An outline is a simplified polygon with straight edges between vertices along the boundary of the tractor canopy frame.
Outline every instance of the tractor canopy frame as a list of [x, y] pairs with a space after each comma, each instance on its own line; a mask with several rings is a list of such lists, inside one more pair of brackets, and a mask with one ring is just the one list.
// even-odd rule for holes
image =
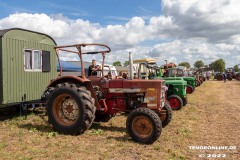
[[[73, 53], [77, 54], [79, 56], [81, 65], [81, 74], [83, 79], [86, 79], [86, 76], [84, 68], [83, 58], [83, 54], [97, 54], [101, 53], [103, 58], [102, 65], [103, 66], [104, 66], [105, 60], [105, 54], [110, 52], [111, 50], [109, 46], [103, 44], [97, 43], [90, 43], [88, 44], [77, 44], [71, 45], [57, 46], [53, 48], [55, 48], [58, 61], [60, 69], [60, 77], [62, 74], [62, 66], [60, 60], [60, 55], [59, 51], [61, 51]], [[83, 47], [88, 47], [86, 46], [91, 47], [102, 47], [107, 49], [105, 49], [96, 51], [92, 51], [84, 52], [82, 50]], [[78, 51], [69, 49], [70, 48], [74, 48], [74, 46], [77, 50]], [[104, 75], [102, 69], [102, 76]]]

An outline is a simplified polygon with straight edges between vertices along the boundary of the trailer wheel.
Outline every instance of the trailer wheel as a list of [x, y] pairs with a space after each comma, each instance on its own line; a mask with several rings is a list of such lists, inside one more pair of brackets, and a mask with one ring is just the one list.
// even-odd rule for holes
[[172, 96], [169, 96], [167, 100], [168, 100], [173, 111], [174, 110], [180, 110], [181, 109], [183, 105], [183, 101], [182, 100], [179, 96], [175, 95], [170, 95]]
[[53, 127], [53, 129], [59, 132], [67, 134], [77, 135], [82, 133], [88, 129], [91, 125], [95, 117], [96, 108], [94, 105], [94, 100], [91, 96], [91, 94], [84, 86], [78, 87], [74, 84], [64, 83], [65, 84], [60, 84], [53, 90], [49, 96], [49, 98], [47, 101], [47, 111], [49, 122]]
[[126, 124], [127, 131], [132, 139], [135, 141], [142, 143], [151, 144], [159, 138], [161, 134], [162, 128], [162, 123], [158, 115], [152, 110], [148, 108], [144, 108], [143, 107], [135, 109], [129, 114], [129, 115], [127, 119]]
[[187, 85], [186, 90], [187, 95], [188, 94], [192, 94], [193, 92], [193, 87], [189, 85]]
[[162, 126], [163, 128], [167, 126], [170, 122], [172, 118], [172, 110], [170, 105], [168, 101], [166, 101], [165, 106], [164, 104], [163, 110], [166, 110], [166, 116], [164, 120], [162, 122]]

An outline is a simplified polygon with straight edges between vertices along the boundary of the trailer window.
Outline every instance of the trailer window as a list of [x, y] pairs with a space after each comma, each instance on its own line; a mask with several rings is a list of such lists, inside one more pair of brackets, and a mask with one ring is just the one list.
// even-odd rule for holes
[[42, 52], [38, 50], [25, 50], [24, 53], [24, 70], [27, 71], [42, 71], [42, 67], [41, 69], [42, 63]]
[[25, 70], [31, 70], [32, 68], [32, 62], [31, 58], [32, 60], [32, 55], [31, 51], [27, 50], [26, 49], [24, 53], [25, 57], [24, 55], [25, 61], [25, 65], [24, 63]]
[[37, 50], [33, 51], [34, 58], [33, 62], [34, 60], [34, 67], [33, 65], [34, 69], [35, 70], [41, 70], [41, 52], [39, 51], [35, 51]]

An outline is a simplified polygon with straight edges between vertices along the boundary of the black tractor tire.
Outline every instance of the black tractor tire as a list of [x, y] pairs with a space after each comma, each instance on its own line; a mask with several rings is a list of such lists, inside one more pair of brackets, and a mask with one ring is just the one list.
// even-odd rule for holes
[[238, 73], [235, 75], [235, 79], [239, 81], [240, 79], [240, 73]]
[[53, 129], [61, 133], [67, 134], [76, 135], [80, 134], [84, 132], [91, 126], [93, 121], [94, 121], [95, 116], [96, 108], [94, 105], [94, 100], [91, 96], [91, 94], [84, 86], [80, 86], [78, 87], [74, 84], [64, 83], [62, 84], [58, 84], [56, 87], [49, 95], [46, 106], [47, 108], [48, 122], [52, 125]]
[[128, 133], [133, 140], [137, 142], [148, 144], [152, 144], [154, 142], [160, 137], [162, 129], [162, 123], [157, 113], [150, 109], [149, 108], [141, 107], [142, 108], [133, 109], [135, 110], [131, 111], [127, 118], [126, 124], [126, 128]]
[[227, 80], [232, 81], [233, 78], [231, 76], [226, 78], [229, 79]]
[[162, 119], [162, 126], [163, 128], [167, 126], [170, 122], [172, 118], [172, 110], [170, 105], [168, 101], [166, 100], [165, 104], [163, 108], [163, 110], [166, 110], [166, 117], [163, 121]]
[[200, 85], [198, 81], [196, 79], [196, 87], [199, 87]]
[[55, 88], [53, 87], [48, 87], [44, 92], [42, 96], [41, 95], [41, 100], [42, 102], [46, 102], [46, 100], [50, 97], [48, 96], [52, 93], [50, 92], [53, 92]]
[[219, 74], [216, 76], [216, 77], [218, 81], [222, 81], [224, 79], [223, 75]]
[[187, 87], [186, 90], [187, 95], [188, 94], [192, 94], [194, 90], [192, 86], [190, 85], [185, 86]]
[[113, 117], [111, 115], [107, 114], [96, 114], [95, 117], [94, 122], [107, 122]]
[[183, 106], [186, 106], [188, 102], [188, 97], [186, 95], [186, 98], [182, 98], [183, 104]]
[[172, 109], [173, 110], [180, 110], [181, 109], [183, 105], [183, 101], [182, 100], [179, 96], [175, 95], [172, 95], [167, 98], [167, 99], [169, 102]]
[[197, 80], [198, 86], [201, 86], [201, 81], [199, 80]]

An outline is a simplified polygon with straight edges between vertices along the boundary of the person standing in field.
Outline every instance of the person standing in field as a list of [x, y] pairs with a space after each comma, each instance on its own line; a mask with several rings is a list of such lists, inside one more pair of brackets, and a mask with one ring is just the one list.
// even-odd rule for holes
[[226, 73], [223, 73], [224, 84], [225, 82], [226, 84], [226, 80], [227, 78]]

